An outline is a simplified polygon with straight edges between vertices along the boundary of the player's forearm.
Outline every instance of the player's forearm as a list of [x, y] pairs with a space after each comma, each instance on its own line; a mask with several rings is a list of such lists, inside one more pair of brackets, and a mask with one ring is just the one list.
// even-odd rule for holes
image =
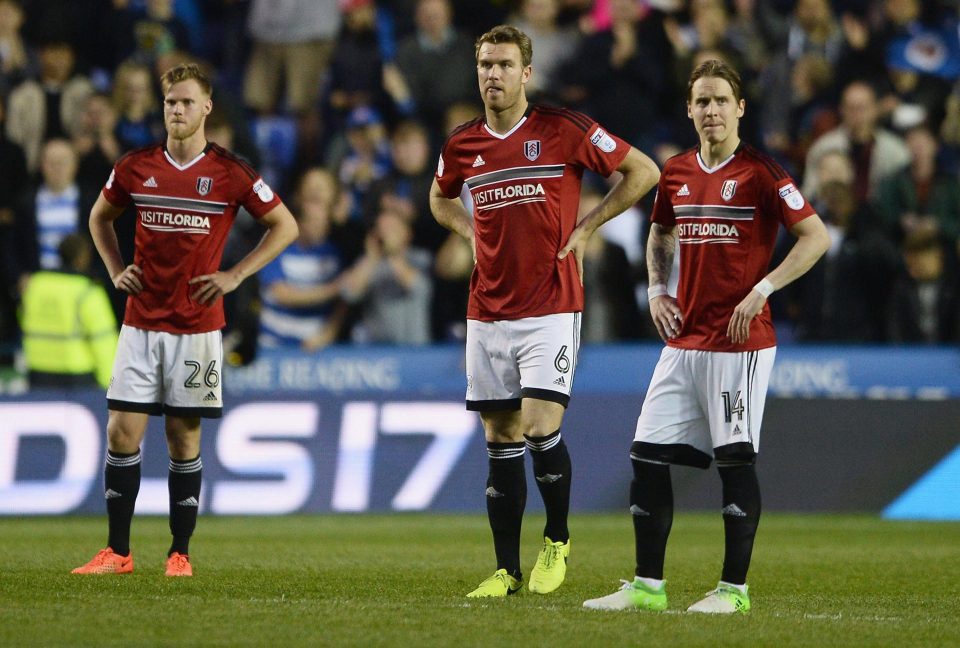
[[431, 211], [435, 219], [439, 224], [467, 240], [471, 240], [474, 236], [472, 219], [456, 198], [453, 200], [431, 194], [430, 199]]
[[299, 230], [295, 220], [291, 219], [282, 219], [270, 226], [255, 248], [243, 258], [232, 268], [228, 272], [232, 274], [241, 282], [251, 275], [257, 272], [275, 258], [298, 237]]
[[669, 280], [673, 265], [676, 247], [676, 233], [675, 228], [666, 229], [657, 223], [652, 223], [647, 246], [647, 258], [648, 280], [649, 285], [666, 285]]
[[96, 248], [111, 278], [115, 277], [124, 270], [125, 266], [122, 257], [116, 232], [113, 226], [113, 222], [93, 213], [90, 219], [89, 226], [92, 238]]
[[826, 228], [820, 223], [818, 227], [812, 227], [810, 231], [801, 234], [783, 261], [764, 278], [772, 284], [773, 290], [778, 290], [786, 286], [810, 270], [829, 248], [830, 244], [830, 238]]
[[633, 206], [658, 183], [660, 175], [659, 169], [650, 158], [636, 149], [632, 149], [618, 168], [622, 176], [595, 209], [587, 214], [578, 224], [592, 232], [606, 222]]

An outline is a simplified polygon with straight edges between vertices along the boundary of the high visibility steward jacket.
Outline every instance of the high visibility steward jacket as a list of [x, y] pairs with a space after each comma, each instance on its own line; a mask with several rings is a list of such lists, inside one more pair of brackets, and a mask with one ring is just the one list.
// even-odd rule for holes
[[107, 387], [110, 380], [118, 333], [116, 321], [106, 290], [85, 275], [56, 271], [40, 271], [31, 276], [22, 298], [21, 309], [21, 328], [23, 336], [23, 349], [27, 367], [31, 373], [51, 374], [65, 377], [65, 386], [73, 383], [67, 379], [93, 376], [101, 387]]

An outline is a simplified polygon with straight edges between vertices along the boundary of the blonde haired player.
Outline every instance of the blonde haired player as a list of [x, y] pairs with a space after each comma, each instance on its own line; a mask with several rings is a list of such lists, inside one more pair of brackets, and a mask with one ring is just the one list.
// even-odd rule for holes
[[[275, 257], [297, 237], [298, 227], [291, 213], [258, 174], [242, 160], [205, 139], [204, 123], [213, 108], [211, 82], [196, 64], [184, 64], [168, 70], [162, 77], [167, 142], [132, 151], [118, 160], [90, 215], [90, 231], [116, 288], [129, 294], [108, 395], [108, 410], [105, 496], [109, 522], [108, 546], [73, 574], [120, 574], [133, 572], [133, 558], [129, 548], [130, 527], [140, 483], [140, 447], [151, 415], [164, 415], [169, 458], [170, 529], [173, 537], [166, 564], [167, 576], [192, 576], [188, 548], [199, 508], [202, 463], [200, 456], [201, 418], [220, 418], [222, 411], [222, 328], [225, 324], [222, 298]], [[232, 268], [219, 269], [225, 241], [240, 205], [246, 208], [267, 230], [258, 245]], [[137, 218], [133, 263], [124, 263], [113, 224], [132, 203]]]
[[[630, 454], [635, 475], [629, 492], [636, 544], [636, 577], [612, 595], [586, 601], [583, 607], [608, 610], [638, 609], [663, 610], [668, 604], [663, 574], [664, 554], [674, 512], [670, 463], [707, 468], [715, 458], [722, 482], [725, 553], [720, 583], [706, 597], [690, 606], [688, 611], [710, 613], [748, 612], [750, 605], [746, 577], [760, 514], [760, 492], [755, 469], [763, 409], [777, 343], [766, 298], [806, 272], [829, 247], [829, 237], [823, 223], [789, 177], [772, 159], [739, 141], [738, 126], [745, 109], [738, 73], [723, 62], [709, 59], [692, 72], [688, 86], [688, 114], [700, 138], [699, 146], [667, 160], [659, 184], [647, 249], [650, 313], [666, 345], [655, 369], [640, 414]], [[782, 263], [767, 272], [781, 223], [798, 239]], [[677, 241], [680, 247], [680, 273], [677, 297], [667, 294], [667, 286]]]

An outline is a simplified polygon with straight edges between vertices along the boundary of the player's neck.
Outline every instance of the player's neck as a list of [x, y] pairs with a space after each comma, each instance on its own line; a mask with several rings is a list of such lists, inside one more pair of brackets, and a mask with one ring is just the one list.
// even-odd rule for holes
[[191, 137], [184, 139], [167, 138], [166, 148], [169, 154], [177, 163], [182, 165], [190, 162], [196, 158], [205, 149], [207, 142], [203, 133], [198, 131]]
[[489, 109], [485, 109], [485, 117], [487, 126], [495, 132], [502, 135], [514, 128], [527, 111], [528, 105], [528, 101], [523, 96], [515, 105], [502, 112], [496, 112]]
[[740, 144], [740, 138], [736, 135], [732, 135], [723, 141], [712, 144], [701, 140], [700, 151], [700, 156], [703, 162], [708, 168], [712, 168], [720, 164], [729, 158], [736, 150]]

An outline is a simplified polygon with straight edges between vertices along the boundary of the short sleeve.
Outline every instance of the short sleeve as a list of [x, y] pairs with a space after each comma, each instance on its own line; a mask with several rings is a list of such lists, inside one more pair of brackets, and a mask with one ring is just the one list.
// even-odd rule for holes
[[572, 162], [606, 177], [612, 174], [624, 159], [631, 148], [629, 143], [610, 133], [597, 123], [580, 113], [569, 111], [572, 118], [561, 120], [565, 130], [564, 139], [576, 143], [570, 155]]
[[107, 180], [102, 192], [107, 201], [115, 207], [121, 208], [126, 206], [131, 202], [131, 198], [128, 188], [130, 184], [129, 164], [127, 163], [129, 159], [125, 157], [117, 161], [112, 170]]
[[812, 205], [806, 200], [791, 177], [787, 176], [779, 179], [769, 178], [770, 189], [768, 193], [773, 211], [784, 226], [788, 229], [797, 223], [816, 213]]
[[444, 196], [450, 199], [459, 198], [464, 183], [462, 174], [459, 171], [454, 152], [453, 137], [451, 136], [445, 143], [441, 151], [436, 170], [435, 178], [440, 189]]
[[252, 182], [249, 177], [244, 174], [237, 175], [243, 178], [240, 188], [240, 198], [239, 203], [257, 219], [262, 217], [281, 204], [281, 200], [261, 177], [257, 176]]
[[674, 227], [676, 220], [673, 205], [670, 199], [671, 193], [667, 188], [667, 179], [668, 177], [667, 168], [665, 167], [659, 181], [653, 207], [650, 218], [651, 222], [659, 224], [665, 227]]

